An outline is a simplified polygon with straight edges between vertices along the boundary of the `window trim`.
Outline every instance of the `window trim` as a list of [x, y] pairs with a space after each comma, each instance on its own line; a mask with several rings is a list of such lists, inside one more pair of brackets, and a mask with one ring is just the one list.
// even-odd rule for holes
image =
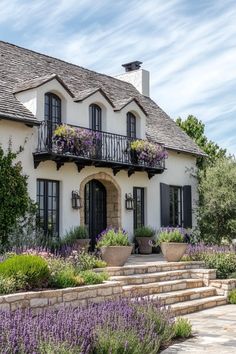
[[[136, 117], [132, 112], [128, 112], [126, 116], [127, 124], [127, 137], [130, 138], [136, 139], [137, 135], [137, 121]], [[133, 124], [133, 129], [132, 127]]]
[[[93, 103], [89, 105], [89, 123], [90, 129], [97, 131], [102, 131], [102, 108], [98, 105], [94, 103]], [[98, 121], [97, 123], [97, 119], [98, 117]], [[98, 130], [97, 128], [98, 126]]]
[[[56, 205], [56, 227], [55, 234], [50, 235], [50, 237], [59, 237], [60, 233], [60, 181], [56, 180], [40, 178], [37, 178], [36, 183], [36, 196], [37, 204], [40, 206], [38, 202], [38, 196], [41, 196], [41, 194], [38, 194], [38, 182], [43, 182], [44, 184], [44, 192], [43, 196], [44, 202], [44, 210], [43, 208], [44, 220], [43, 231], [45, 236], [49, 238], [48, 227], [48, 182], [56, 183], [57, 202]], [[40, 212], [40, 207], [38, 211]], [[38, 214], [37, 217], [38, 219]]]
[[[178, 189], [180, 192], [180, 200], [177, 201], [179, 205], [180, 202], [180, 216], [178, 212], [178, 219], [180, 219], [180, 226], [179, 224], [177, 225], [172, 225], [172, 223], [170, 222], [170, 225], [168, 226], [179, 227], [177, 226], [182, 227], [183, 223], [183, 187], [178, 185], [169, 185], [169, 192], [170, 192], [172, 188], [178, 188]], [[171, 206], [171, 200], [170, 198], [169, 207], [170, 208]], [[171, 220], [171, 216], [169, 218], [170, 220], [168, 221], [171, 221]]]
[[[133, 195], [134, 203], [133, 220], [133, 226], [134, 230], [141, 226], [145, 226], [145, 188], [143, 187], [133, 187]], [[137, 201], [137, 190], [141, 190], [141, 222], [139, 226], [138, 226], [136, 209]]]

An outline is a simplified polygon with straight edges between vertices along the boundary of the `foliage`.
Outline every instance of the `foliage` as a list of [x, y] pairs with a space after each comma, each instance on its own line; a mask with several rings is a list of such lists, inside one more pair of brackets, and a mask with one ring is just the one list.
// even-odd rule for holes
[[199, 189], [201, 197], [201, 203], [199, 209], [199, 225], [201, 230], [202, 238], [206, 243], [219, 244], [224, 240], [228, 240], [230, 241], [235, 238], [236, 232], [236, 161], [232, 158], [221, 160], [217, 160], [214, 166], [208, 167], [205, 171], [201, 173], [201, 182], [199, 186]]
[[181, 243], [185, 242], [184, 230], [180, 228], [175, 228], [169, 227], [167, 228], [162, 228], [161, 231], [158, 236], [157, 243], [159, 244], [163, 242], [174, 242]]
[[25, 255], [16, 255], [11, 257], [0, 263], [0, 275], [4, 277], [11, 277], [18, 281], [24, 277], [26, 283], [29, 289], [41, 288], [46, 286], [50, 275], [49, 268], [47, 262], [42, 258], [38, 256], [32, 255]]
[[187, 338], [191, 336], [192, 334], [192, 325], [188, 318], [182, 318], [180, 317], [176, 319], [176, 321], [174, 325], [174, 329], [175, 337], [178, 338]]
[[228, 299], [231, 304], [236, 304], [236, 289], [235, 289], [231, 291], [230, 292], [228, 296]]
[[81, 353], [81, 349], [77, 346], [75, 348], [71, 348], [71, 346], [65, 342], [66, 343], [55, 344], [57, 343], [49, 342], [45, 342], [43, 340], [39, 346], [39, 354], [76, 354]]
[[235, 271], [229, 275], [228, 278], [231, 279], [236, 279], [236, 271]]
[[18, 277], [12, 276], [8, 276], [0, 275], [0, 294], [8, 294], [13, 293], [19, 290], [23, 290], [27, 288], [27, 284], [26, 277], [22, 274], [18, 273], [17, 276]]
[[13, 152], [11, 148], [11, 143], [9, 143], [8, 149], [5, 153], [3, 149], [0, 145], [0, 199], [1, 203], [0, 214], [0, 251], [2, 246], [4, 249], [8, 244], [8, 236], [14, 229], [18, 224], [18, 222], [22, 222], [22, 218], [26, 217], [28, 211], [32, 209], [33, 204], [28, 195], [27, 186], [27, 176], [23, 175], [22, 170], [22, 166], [20, 161], [16, 162], [15, 161], [22, 149], [17, 152]]
[[[67, 354], [77, 353], [86, 354], [98, 353], [107, 354], [111, 353], [156, 354], [161, 346], [166, 344], [174, 335], [174, 316], [169, 310], [165, 308], [158, 301], [149, 299], [127, 299], [112, 300], [98, 303], [92, 303], [85, 307], [69, 308], [63, 308], [59, 310], [52, 310], [46, 309], [41, 312], [36, 314], [28, 310], [21, 309], [13, 312], [0, 311], [0, 352], [13, 353], [22, 353], [26, 354], [37, 353], [45, 354], [46, 353], [54, 354], [53, 348], [68, 348]], [[63, 350], [58, 349], [58, 353], [64, 354]], [[42, 347], [49, 351], [39, 351]]]
[[68, 259], [74, 266], [78, 272], [88, 270], [90, 270], [94, 268], [101, 268], [106, 267], [107, 263], [103, 261], [95, 256], [84, 251], [79, 251], [81, 252], [76, 251], [72, 251], [71, 255], [68, 258]]
[[136, 140], [131, 142], [131, 152], [134, 151], [136, 152], [138, 160], [139, 161], [146, 163], [153, 166], [157, 165], [159, 162], [168, 157], [168, 153], [167, 152], [162, 145], [156, 144], [149, 142], [146, 140]]
[[81, 225], [80, 226], [74, 227], [69, 230], [65, 236], [62, 241], [63, 244], [69, 245], [73, 245], [76, 241], [76, 240], [83, 239], [88, 239], [88, 231], [86, 227]]
[[128, 235], [126, 231], [120, 228], [116, 229], [117, 228], [108, 228], [101, 233], [98, 238], [97, 247], [100, 248], [106, 246], [129, 246], [130, 244], [128, 237]]
[[88, 285], [99, 284], [106, 280], [108, 280], [108, 276], [105, 272], [97, 273], [91, 270], [87, 270], [82, 272], [81, 271], [80, 275], [83, 280], [85, 285]]
[[155, 234], [155, 230], [152, 228], [148, 226], [144, 226], [137, 228], [134, 232], [134, 236], [137, 237], [147, 237], [152, 238]]
[[189, 246], [185, 255], [181, 260], [194, 261], [204, 261], [207, 267], [207, 268], [216, 269], [217, 278], [226, 278], [230, 277], [233, 272], [235, 272], [236, 266], [236, 254], [230, 251], [229, 247], [221, 246], [207, 246], [200, 244], [201, 245]]
[[193, 139], [196, 143], [208, 156], [204, 158], [202, 157], [198, 157], [197, 162], [199, 169], [203, 169], [207, 166], [214, 165], [219, 158], [226, 158], [226, 149], [222, 149], [215, 143], [207, 138], [205, 134], [205, 125], [193, 115], [189, 115], [186, 120], [182, 120], [181, 118], [177, 118], [176, 123]]
[[92, 155], [92, 156], [96, 155], [97, 146], [101, 143], [101, 133], [91, 130], [83, 128], [78, 128], [69, 126], [69, 125], [64, 124], [57, 127], [54, 132], [53, 137], [53, 148], [56, 152], [65, 153], [69, 153], [78, 155], [86, 157]]

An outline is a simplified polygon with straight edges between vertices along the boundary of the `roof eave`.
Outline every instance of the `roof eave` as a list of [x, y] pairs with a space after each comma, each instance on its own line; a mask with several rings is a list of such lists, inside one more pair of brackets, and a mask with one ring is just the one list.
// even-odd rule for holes
[[28, 126], [37, 126], [41, 124], [39, 120], [38, 122], [36, 119], [25, 118], [18, 116], [4, 113], [0, 112], [0, 119], [12, 121], [22, 123]]

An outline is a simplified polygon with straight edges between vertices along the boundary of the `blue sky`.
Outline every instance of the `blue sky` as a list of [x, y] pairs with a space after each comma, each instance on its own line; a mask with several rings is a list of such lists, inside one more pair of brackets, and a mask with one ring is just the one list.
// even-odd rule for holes
[[35, 1], [17, 0], [0, 0], [0, 39], [57, 57], [91, 69], [111, 75], [122, 73], [121, 64], [133, 60], [144, 61], [143, 67], [151, 72], [151, 97], [173, 118], [180, 116], [184, 118], [189, 114], [194, 114], [206, 124], [207, 135], [221, 146], [227, 148], [230, 153], [236, 153], [236, 0], [230, 0], [96, 0], [39, 0]]

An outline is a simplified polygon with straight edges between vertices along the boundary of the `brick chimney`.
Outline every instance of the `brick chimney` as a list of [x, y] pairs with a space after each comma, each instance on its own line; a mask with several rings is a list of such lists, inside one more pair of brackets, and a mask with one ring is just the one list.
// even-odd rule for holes
[[138, 61], [134, 61], [129, 63], [123, 64], [122, 65], [125, 69], [125, 73], [121, 74], [115, 77], [123, 81], [130, 83], [142, 94], [149, 97], [150, 88], [149, 79], [149, 71], [142, 69], [141, 66], [142, 62]]

